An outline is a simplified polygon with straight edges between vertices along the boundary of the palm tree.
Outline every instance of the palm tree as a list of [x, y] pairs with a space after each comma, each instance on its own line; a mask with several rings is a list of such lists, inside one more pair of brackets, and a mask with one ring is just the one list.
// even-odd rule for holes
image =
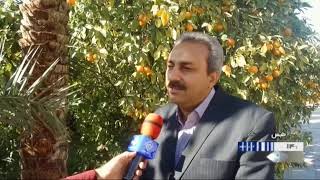
[[68, 151], [67, 134], [64, 121], [66, 114], [66, 97], [68, 92], [68, 88], [64, 88], [68, 82], [68, 68], [67, 51], [68, 35], [67, 31], [68, 13], [68, 7], [65, 0], [23, 0], [20, 8], [23, 18], [21, 22], [22, 39], [18, 40], [24, 54], [24, 60], [4, 89], [0, 98], [0, 119], [21, 128], [21, 136], [20, 153], [22, 169], [21, 175], [21, 179], [58, 179], [67, 175], [67, 168], [66, 164]]
[[[65, 125], [58, 117], [56, 113], [56, 109], [66, 107], [65, 97], [69, 95], [68, 91], [73, 86], [57, 88], [57, 86], [63, 78], [61, 78], [50, 86], [44, 87], [43, 83], [48, 76], [54, 69], [59, 61], [58, 59], [35, 81], [29, 86], [27, 86], [37, 63], [34, 58], [38, 49], [28, 51], [22, 62], [15, 72], [6, 84], [0, 85], [0, 121], [4, 123], [15, 127], [21, 134], [22, 139], [20, 152], [22, 163], [22, 179], [57, 179], [62, 173], [63, 165], [56, 163], [62, 161], [66, 158], [68, 135], [67, 129]], [[55, 163], [55, 166], [50, 167], [47, 163]], [[53, 139], [46, 139], [48, 134]], [[0, 51], [0, 57], [2, 57], [1, 53]]]

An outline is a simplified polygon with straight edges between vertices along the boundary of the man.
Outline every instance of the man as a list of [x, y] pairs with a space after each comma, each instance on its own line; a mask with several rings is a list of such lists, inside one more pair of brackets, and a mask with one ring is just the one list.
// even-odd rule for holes
[[[118, 155], [110, 160], [109, 162], [102, 166], [94, 170], [87, 171], [79, 174], [67, 177], [65, 178], [68, 180], [86, 180], [107, 179], [123, 179], [127, 172], [127, 170], [131, 162], [135, 156], [137, 154], [134, 152], [125, 152], [123, 153]], [[142, 174], [142, 170], [145, 169], [146, 165], [146, 161], [139, 163], [139, 166], [135, 173], [135, 175], [134, 179], [138, 179]]]
[[266, 158], [268, 154], [261, 152], [248, 152], [240, 154], [237, 150], [238, 141], [264, 141], [271, 140], [270, 135], [275, 132], [275, 123], [272, 113], [253, 104], [235, 97], [225, 94], [217, 84], [219, 79], [224, 60], [223, 49], [216, 39], [201, 33], [185, 33], [175, 44], [170, 54], [167, 62], [166, 79], [166, 86], [168, 93], [169, 99], [171, 103], [157, 110], [156, 113], [160, 114], [164, 119], [164, 123], [158, 141], [160, 145], [155, 159], [148, 162], [148, 165], [142, 177], [146, 179], [259, 179], [274, 179], [274, 164]]

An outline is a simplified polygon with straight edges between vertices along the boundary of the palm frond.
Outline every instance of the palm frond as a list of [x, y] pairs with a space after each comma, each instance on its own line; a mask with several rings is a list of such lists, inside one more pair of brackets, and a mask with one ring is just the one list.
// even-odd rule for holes
[[64, 123], [57, 117], [56, 112], [57, 109], [65, 108], [67, 96], [77, 91], [71, 91], [75, 85], [64, 87], [56, 87], [62, 81], [63, 77], [59, 79], [54, 83], [48, 87], [44, 87], [43, 82], [50, 74], [58, 63], [59, 59], [53, 62], [43, 74], [28, 87], [26, 85], [32, 74], [37, 62], [37, 54], [41, 51], [39, 47], [34, 47], [29, 50], [19, 66], [5, 85], [3, 89], [0, 89], [0, 122], [12, 125], [17, 128], [20, 128], [31, 132], [32, 128], [38, 120], [57, 138], [68, 139], [68, 134], [67, 129]]
[[[35, 60], [35, 56], [37, 52], [38, 50], [39, 52], [39, 48], [35, 48], [37, 49], [30, 49], [24, 57], [21, 64], [19, 66], [13, 74], [6, 84], [4, 91], [4, 93], [9, 94], [15, 94], [19, 92], [11, 92], [14, 90], [18, 91], [17, 90], [21, 89], [21, 91], [24, 91], [20, 88], [17, 88], [21, 83], [22, 85], [21, 81], [22, 77], [28, 78], [30, 77], [25, 77], [25, 73], [26, 71], [29, 67], [30, 63], [34, 58]], [[32, 74], [32, 71], [29, 71], [29, 74]], [[33, 68], [30, 69], [33, 70]], [[27, 62], [28, 60], [29, 62]]]
[[1, 39], [0, 46], [0, 65], [4, 59], [4, 45], [5, 39], [3, 39], [2, 41]]
[[26, 92], [26, 94], [31, 95], [34, 93], [40, 88], [41, 84], [43, 81], [45, 79], [58, 63], [60, 59], [56, 59], [58, 60], [55, 60], [41, 76], [30, 86]]

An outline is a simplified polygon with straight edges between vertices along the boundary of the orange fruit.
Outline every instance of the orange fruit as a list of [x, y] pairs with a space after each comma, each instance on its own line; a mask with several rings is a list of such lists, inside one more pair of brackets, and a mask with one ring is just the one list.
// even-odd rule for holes
[[226, 40], [226, 44], [228, 48], [235, 47], [235, 43], [236, 43], [234, 39], [233, 38], [229, 38]]
[[282, 45], [281, 44], [278, 40], [274, 40], [273, 42], [273, 46], [274, 48], [278, 48]]
[[70, 6], [74, 6], [76, 2], [76, 0], [66, 0], [67, 4]]
[[281, 55], [285, 55], [285, 51], [283, 47], [280, 47], [278, 48], [281, 54]]
[[283, 34], [285, 37], [289, 37], [293, 35], [292, 34], [293, 32], [291, 28], [287, 27], [285, 29], [284, 27]]
[[184, 14], [184, 18], [187, 19], [191, 19], [192, 15], [192, 13], [191, 12], [187, 12]]
[[144, 67], [142, 65], [138, 65], [137, 67], [136, 65], [136, 71], [140, 73], [144, 73]]
[[280, 46], [279, 48], [273, 48], [272, 53], [274, 55], [279, 57], [287, 53], [285, 51], [283, 48], [283, 47]]
[[144, 67], [144, 73], [148, 76], [152, 74], [152, 70], [148, 67]]
[[268, 87], [268, 83], [264, 82], [262, 83], [260, 83], [260, 87], [262, 90], [266, 90]]
[[280, 57], [282, 55], [281, 51], [277, 48], [275, 48], [272, 50], [272, 54], [275, 56], [276, 56]]
[[90, 53], [89, 52], [86, 56], [87, 61], [93, 63], [96, 59], [96, 54]]
[[189, 32], [192, 32], [193, 31], [193, 27], [191, 23], [189, 23], [185, 25], [185, 30]]
[[267, 48], [267, 51], [271, 51], [273, 48], [273, 44], [272, 43], [268, 43], [266, 44]]
[[258, 67], [256, 66], [251, 66], [248, 68], [248, 72], [250, 72], [252, 74], [256, 74], [258, 71]]
[[280, 72], [278, 69], [275, 69], [274, 71], [273, 69], [272, 76], [275, 78], [279, 77], [281, 73]]
[[224, 31], [224, 27], [222, 23], [220, 22], [218, 22], [214, 24], [213, 29], [215, 32], [219, 33], [223, 31]]
[[139, 24], [142, 28], [143, 27], [147, 24], [143, 21], [140, 21], [139, 19]]
[[230, 66], [228, 65], [224, 65], [222, 68], [222, 70], [229, 78], [232, 73], [232, 70]]
[[272, 75], [268, 75], [265, 77], [266, 81], [272, 82], [271, 81], [273, 80], [273, 76]]
[[142, 14], [140, 14], [138, 18], [139, 24], [142, 28], [143, 27], [147, 24], [148, 20], [148, 17], [146, 15]]

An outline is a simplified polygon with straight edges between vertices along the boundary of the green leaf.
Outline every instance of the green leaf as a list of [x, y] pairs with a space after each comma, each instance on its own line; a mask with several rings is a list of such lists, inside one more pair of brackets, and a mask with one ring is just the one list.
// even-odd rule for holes
[[[10, 63], [7, 63], [5, 67], [5, 71], [11, 72], [12, 66]], [[0, 61], [1, 61], [1, 60], [0, 59]]]
[[161, 55], [161, 51], [162, 50], [158, 49], [154, 52], [153, 56], [155, 60], [159, 59]]
[[116, 87], [122, 84], [124, 82], [122, 81], [118, 81], [115, 85]]

